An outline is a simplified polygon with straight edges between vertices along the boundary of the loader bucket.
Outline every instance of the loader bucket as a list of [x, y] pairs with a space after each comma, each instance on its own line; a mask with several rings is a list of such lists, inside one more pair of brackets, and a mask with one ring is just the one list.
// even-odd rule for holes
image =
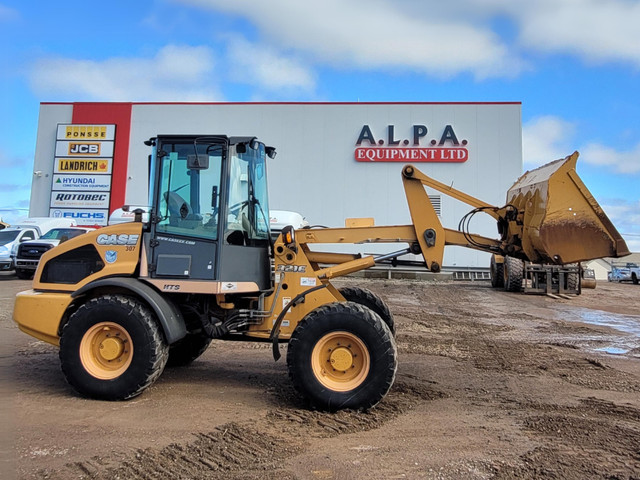
[[605, 257], [621, 257], [630, 253], [625, 242], [605, 213], [578, 176], [575, 167], [579, 153], [575, 151], [572, 155], [527, 172], [517, 180], [507, 193], [507, 203], [515, 206], [522, 217], [523, 227], [521, 237], [522, 249], [529, 261], [536, 263], [565, 264]]

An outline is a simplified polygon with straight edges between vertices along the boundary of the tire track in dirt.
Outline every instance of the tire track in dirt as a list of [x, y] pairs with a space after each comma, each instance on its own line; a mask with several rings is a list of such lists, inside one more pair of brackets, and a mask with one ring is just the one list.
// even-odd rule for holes
[[[194, 434], [196, 440], [183, 444], [173, 443], [161, 449], [147, 448], [124, 454], [116, 454], [109, 457], [95, 457], [84, 461], [69, 463], [64, 470], [55, 472], [43, 470], [38, 472], [39, 478], [57, 479], [69, 478], [105, 480], [124, 479], [192, 479], [197, 478], [218, 479], [241, 478], [287, 478], [286, 473], [279, 471], [278, 466], [284, 458], [296, 453], [301, 449], [284, 436], [275, 436], [246, 424], [240, 424], [232, 422], [221, 426], [211, 432]], [[264, 472], [271, 472], [273, 477], [266, 476]]]
[[[371, 410], [365, 411], [342, 410], [334, 413], [327, 413], [294, 406], [281, 406], [272, 410], [267, 414], [267, 418], [275, 428], [298, 435], [303, 435], [313, 438], [325, 438], [343, 434], [366, 431], [378, 428], [397, 417], [406, 413], [414, 408], [418, 403], [442, 398], [446, 395], [432, 385], [408, 375], [400, 375], [398, 379], [383, 401]], [[288, 398], [295, 394], [291, 391]]]
[[497, 479], [535, 478], [560, 478], [564, 479], [583, 478], [634, 479], [640, 478], [640, 410], [629, 406], [615, 404], [611, 402], [591, 397], [581, 400], [581, 405], [576, 407], [542, 404], [519, 405], [522, 409], [537, 411], [537, 414], [526, 416], [523, 422], [523, 432], [539, 440], [542, 445], [528, 452], [521, 457], [521, 464], [503, 466], [495, 472]]
[[343, 410], [335, 413], [328, 413], [306, 409], [303, 405], [292, 404], [291, 399], [299, 398], [292, 387], [282, 387], [276, 393], [277, 406], [266, 413], [265, 417], [249, 422], [223, 424], [212, 432], [194, 433], [195, 440], [187, 443], [174, 443], [160, 449], [148, 448], [68, 463], [62, 471], [38, 470], [36, 477], [51, 480], [72, 478], [99, 480], [130, 479], [163, 480], [168, 478], [177, 479], [281, 479], [294, 478], [291, 473], [281, 469], [283, 461], [304, 451], [308, 446], [308, 439], [334, 437], [339, 435], [376, 429], [395, 418], [410, 411], [421, 401], [440, 398], [445, 395], [433, 387], [405, 374], [402, 380], [398, 380], [390, 392], [378, 406], [368, 411]]

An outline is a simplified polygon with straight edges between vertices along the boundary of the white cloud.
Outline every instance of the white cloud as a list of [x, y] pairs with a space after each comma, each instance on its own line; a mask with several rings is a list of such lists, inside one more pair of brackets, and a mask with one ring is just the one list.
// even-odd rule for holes
[[625, 174], [635, 174], [640, 173], [640, 142], [634, 147], [629, 150], [621, 151], [599, 143], [593, 142], [578, 146], [574, 144], [576, 126], [572, 123], [554, 116], [545, 116], [536, 118], [523, 125], [523, 155], [525, 168], [533, 168], [566, 156], [576, 150], [580, 151], [580, 161], [605, 169], [610, 173]]
[[[293, 49], [306, 54], [314, 61], [345, 67], [364, 69], [406, 69], [444, 78], [463, 73], [470, 73], [479, 79], [494, 77], [514, 77], [529, 66], [525, 56], [534, 53], [575, 55], [588, 63], [623, 62], [640, 68], [640, 2], [633, 0], [538, 0], [530, 2], [518, 2], [511, 0], [451, 0], [447, 2], [427, 2], [415, 0], [324, 0], [320, 1], [276, 0], [261, 2], [245, 0], [174, 0], [175, 3], [192, 5], [243, 17], [256, 26], [265, 40], [281, 49]], [[513, 26], [513, 40], [501, 38]], [[510, 25], [506, 29], [495, 26], [506, 24]]]
[[195, 47], [170, 45], [164, 47], [152, 58], [112, 58], [100, 61], [63, 58], [42, 59], [35, 63], [30, 73], [30, 81], [34, 89], [42, 95], [66, 95], [76, 102], [84, 99], [106, 101], [217, 101], [221, 99], [214, 69], [215, 62], [211, 50], [204, 46]]
[[534, 119], [523, 125], [523, 159], [526, 168], [534, 168], [560, 158], [563, 158], [575, 151], [575, 146], [572, 147], [571, 141], [575, 131], [575, 126], [571, 123], [554, 116], [542, 116]]
[[603, 209], [621, 234], [625, 240], [630, 251], [635, 252], [640, 252], [640, 200], [610, 200], [605, 202], [601, 205]]
[[406, 69], [441, 77], [469, 73], [479, 78], [513, 76], [523, 68], [523, 64], [490, 28], [452, 15], [445, 15], [443, 9], [430, 10], [419, 2], [406, 9], [400, 4], [385, 0], [326, 0], [314, 2], [301, 2], [297, 0], [273, 0], [269, 2], [254, 2], [250, 0], [176, 0], [177, 3], [189, 4], [242, 16], [249, 19], [267, 39], [282, 49], [292, 49], [309, 55], [313, 60], [347, 68], [354, 67], [366, 69]]
[[519, 41], [523, 46], [533, 50], [546, 52], [575, 54], [590, 62], [621, 61], [640, 66], [640, 2], [625, 0], [544, 0], [533, 2], [515, 2], [503, 0], [520, 26]]
[[584, 161], [593, 165], [605, 167], [609, 170], [613, 170], [617, 173], [626, 174], [636, 174], [640, 172], [640, 142], [632, 149], [628, 151], [618, 151], [610, 147], [595, 143], [589, 143], [583, 147], [581, 157]]
[[312, 91], [315, 87], [315, 79], [310, 70], [294, 59], [286, 57], [269, 47], [249, 42], [241, 37], [233, 36], [228, 38], [228, 61], [230, 65], [232, 80], [267, 90], [274, 91], [282, 90], [286, 91], [299, 90], [306, 92]]

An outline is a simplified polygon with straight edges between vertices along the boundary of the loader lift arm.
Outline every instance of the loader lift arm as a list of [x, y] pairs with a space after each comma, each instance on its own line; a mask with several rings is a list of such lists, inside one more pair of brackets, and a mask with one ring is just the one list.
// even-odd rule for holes
[[404, 188], [412, 220], [412, 225], [388, 226], [369, 226], [303, 230], [298, 232], [298, 242], [303, 245], [316, 243], [323, 244], [406, 243], [410, 246], [407, 249], [376, 257], [370, 256], [359, 258], [353, 255], [324, 253], [312, 251], [306, 248], [305, 252], [312, 263], [340, 264], [317, 272], [321, 278], [331, 278], [372, 267], [377, 263], [407, 254], [422, 254], [427, 268], [434, 273], [440, 271], [445, 247], [452, 245], [492, 252], [501, 252], [501, 242], [490, 238], [443, 227], [424, 187], [430, 187], [488, 214], [498, 220], [504, 217], [508, 207], [498, 208], [435, 180], [429, 177], [410, 164], [402, 170]]

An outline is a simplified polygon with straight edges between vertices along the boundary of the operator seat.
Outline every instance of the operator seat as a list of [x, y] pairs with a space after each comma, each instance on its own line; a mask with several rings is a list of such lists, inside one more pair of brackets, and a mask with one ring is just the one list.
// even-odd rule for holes
[[169, 225], [192, 229], [202, 223], [202, 216], [199, 214], [194, 214], [191, 207], [177, 192], [168, 191], [164, 193], [164, 198], [167, 203], [169, 214]]

